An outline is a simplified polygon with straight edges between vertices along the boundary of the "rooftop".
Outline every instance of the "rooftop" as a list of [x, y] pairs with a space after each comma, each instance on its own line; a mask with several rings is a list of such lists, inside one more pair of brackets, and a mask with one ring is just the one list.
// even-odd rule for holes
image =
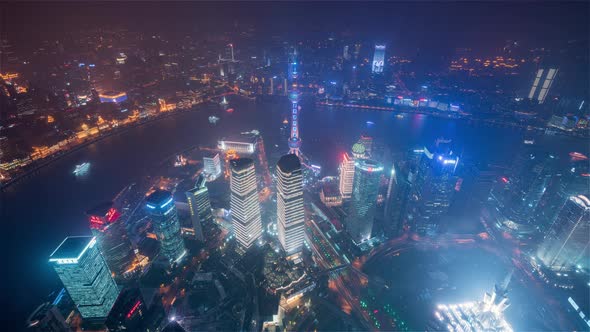
[[160, 206], [161, 207], [169, 202], [172, 198], [172, 194], [168, 191], [164, 190], [160, 190], [158, 189], [147, 197], [145, 202], [149, 205], [156, 207], [156, 206]]
[[249, 158], [237, 158], [239, 159], [234, 159], [230, 161], [232, 169], [239, 170], [241, 170], [250, 167], [252, 164], [253, 166], [253, 160]]
[[301, 169], [301, 164], [299, 158], [294, 154], [288, 154], [281, 157], [278, 162], [277, 165], [280, 169], [282, 171], [286, 173], [295, 171]]
[[61, 259], [76, 259], [81, 256], [90, 245], [95, 238], [92, 236], [70, 236], [65, 239], [50, 256], [50, 261]]
[[107, 201], [99, 204], [92, 208], [87, 211], [86, 212], [87, 215], [92, 216], [99, 216], [104, 217], [109, 211], [113, 206], [113, 202], [111, 201]]

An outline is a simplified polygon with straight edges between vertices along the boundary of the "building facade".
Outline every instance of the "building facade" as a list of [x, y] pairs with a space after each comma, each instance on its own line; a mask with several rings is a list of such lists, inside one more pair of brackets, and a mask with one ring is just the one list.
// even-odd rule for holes
[[194, 188], [186, 192], [187, 201], [188, 203], [191, 216], [191, 219], [196, 239], [202, 241], [204, 240], [202, 228], [202, 223], [213, 223], [213, 218], [208, 190], [205, 178], [201, 173], [197, 180]]
[[178, 213], [172, 195], [169, 191], [161, 190], [157, 190], [149, 195], [146, 200], [146, 206], [150, 217], [153, 222], [154, 229], [160, 244], [160, 254], [164, 257], [172, 264], [180, 262], [187, 252], [182, 236], [180, 223], [178, 217]]
[[348, 199], [351, 197], [353, 189], [353, 185], [355, 170], [355, 161], [348, 153], [344, 153], [342, 162], [341, 162], [339, 170], [339, 188], [342, 199]]
[[221, 165], [219, 153], [214, 153], [210, 155], [203, 157], [204, 170], [203, 168], [203, 170], [211, 180], [217, 179], [221, 174], [222, 170], [221, 169]]
[[293, 254], [298, 252], [302, 249], [304, 238], [304, 225], [305, 217], [303, 197], [303, 177], [300, 160], [295, 154], [288, 154], [281, 157], [277, 165], [277, 225], [279, 241], [287, 254]]
[[375, 45], [375, 47], [372, 64], [372, 73], [374, 74], [378, 74], [383, 73], [385, 60], [385, 52], [386, 46], [384, 45]]
[[90, 320], [106, 318], [117, 299], [119, 291], [106, 262], [98, 247], [96, 236], [72, 236], [66, 238], [54, 251], [50, 256], [49, 261], [58, 275], [68, 293], [74, 302], [82, 317]]
[[350, 211], [346, 220], [346, 228], [353, 240], [357, 243], [364, 242], [370, 238], [375, 217], [377, 198], [381, 174], [383, 173], [383, 166], [379, 163], [375, 161], [367, 159], [356, 161], [355, 166], [354, 182], [350, 208]]
[[230, 161], [231, 173], [230, 182], [231, 198], [230, 205], [231, 209], [233, 230], [237, 241], [243, 248], [248, 248], [260, 238], [262, 234], [262, 225], [258, 195], [255, 167], [253, 160], [249, 158], [238, 158]]

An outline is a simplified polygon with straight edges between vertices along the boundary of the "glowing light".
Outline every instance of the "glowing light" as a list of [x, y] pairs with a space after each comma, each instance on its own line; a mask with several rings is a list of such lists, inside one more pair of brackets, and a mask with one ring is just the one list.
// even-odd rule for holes
[[132, 316], [137, 310], [141, 304], [141, 302], [142, 301], [138, 300], [127, 314], [126, 317], [128, 319], [132, 317]]
[[156, 207], [150, 204], [147, 204], [146, 206], [151, 209], [155, 209]]
[[171, 203], [173, 202], [173, 198], [171, 196], [171, 198], [161, 205], [160, 208], [164, 208], [165, 207]]

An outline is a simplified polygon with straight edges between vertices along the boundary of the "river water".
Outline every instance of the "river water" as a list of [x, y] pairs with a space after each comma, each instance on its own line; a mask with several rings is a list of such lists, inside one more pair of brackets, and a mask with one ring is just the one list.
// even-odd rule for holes
[[[287, 150], [286, 143], [281, 140], [280, 131], [281, 121], [288, 115], [289, 105], [287, 100], [258, 102], [232, 97], [229, 106], [236, 110], [229, 114], [216, 104], [202, 105], [192, 111], [133, 128], [91, 144], [52, 163], [33, 176], [9, 187], [2, 195], [0, 204], [3, 233], [4, 255], [2, 290], [2, 320], [23, 324], [26, 317], [52, 290], [61, 286], [58, 278], [47, 263], [48, 256], [65, 236], [90, 234], [84, 212], [98, 202], [110, 199], [126, 185], [152, 173], [163, 160], [177, 152], [196, 145], [213, 146], [219, 138], [258, 128], [264, 138], [267, 153]], [[463, 154], [479, 160], [502, 162], [512, 159], [523, 133], [511, 128], [491, 127], [462, 120], [454, 120], [418, 115], [407, 115], [401, 119], [388, 112], [322, 109], [304, 102], [301, 117], [302, 150], [314, 163], [322, 165], [324, 175], [336, 175], [339, 156], [350, 147], [360, 134], [367, 131], [390, 146], [393, 151], [401, 151], [430, 142], [441, 136], [454, 139], [462, 148]], [[553, 149], [560, 149], [563, 153], [588, 148], [585, 142], [563, 137], [545, 136], [542, 140]], [[91, 162], [88, 175], [76, 178], [72, 173], [76, 164]], [[211, 114], [222, 118], [217, 125], [210, 124], [207, 119]], [[368, 126], [367, 121], [375, 123]]]

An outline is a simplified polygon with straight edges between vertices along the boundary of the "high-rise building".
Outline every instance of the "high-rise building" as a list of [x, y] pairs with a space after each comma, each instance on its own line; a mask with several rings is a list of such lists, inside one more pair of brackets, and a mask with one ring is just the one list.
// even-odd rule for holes
[[554, 80], [559, 70], [555, 68], [551, 68], [549, 69], [538, 69], [532, 85], [528, 95], [528, 99], [533, 100], [539, 103], [539, 104], [543, 104]]
[[455, 193], [455, 188], [458, 178], [454, 173], [459, 163], [459, 157], [455, 155], [448, 145], [449, 141], [445, 141], [437, 140], [436, 144], [429, 148], [424, 146], [422, 156], [418, 165], [418, 169], [415, 183], [412, 187], [410, 206], [408, 210], [409, 216], [417, 233], [424, 235], [433, 235], [439, 230], [441, 218], [447, 213]]
[[97, 245], [97, 239], [93, 236], [69, 236], [51, 254], [49, 260], [81, 315], [85, 319], [90, 320], [106, 318], [118, 297], [119, 291], [106, 262]]
[[123, 277], [125, 273], [129, 270], [136, 258], [132, 245], [127, 235], [125, 224], [120, 218], [120, 214], [114, 206], [112, 202], [103, 202], [85, 213], [89, 216], [90, 227], [93, 234], [97, 239], [99, 248], [106, 261], [109, 268], [115, 277]]
[[221, 164], [220, 160], [219, 153], [213, 153], [211, 154], [203, 157], [204, 170], [203, 170], [207, 175], [210, 180], [211, 181], [216, 179], [220, 176], [222, 172], [221, 168]]
[[365, 156], [366, 158], [370, 158], [372, 157], [373, 139], [371, 136], [365, 135], [361, 135], [359, 142], [360, 143], [365, 147]]
[[391, 237], [400, 235], [403, 230], [404, 223], [406, 222], [408, 203], [411, 191], [416, 178], [416, 170], [407, 163], [401, 163], [397, 164], [393, 163], [392, 167], [385, 205], [384, 213], [385, 225], [384, 229], [386, 234]]
[[366, 157], [366, 147], [360, 142], [356, 142], [358, 143], [353, 144], [352, 149], [352, 155], [354, 159], [365, 159]]
[[555, 220], [546, 235], [538, 251], [538, 256], [546, 266], [554, 270], [569, 270], [579, 265], [581, 268], [586, 269], [590, 268], [590, 199], [582, 195], [570, 197], [560, 210]]
[[69, 331], [70, 329], [65, 319], [56, 306], [48, 302], [37, 307], [35, 311], [28, 317], [27, 322], [27, 326], [28, 330], [34, 331], [47, 332], [56, 332]]
[[206, 185], [206, 180], [204, 176], [200, 175], [197, 180], [194, 188], [186, 192], [187, 201], [189, 206], [194, 233], [197, 240], [204, 240], [202, 228], [202, 223], [213, 223], [213, 218], [208, 189]]
[[238, 243], [244, 248], [248, 248], [262, 236], [262, 226], [255, 169], [253, 160], [248, 158], [238, 158], [230, 161], [231, 173], [230, 183], [231, 195], [230, 205], [231, 209], [233, 230]]
[[292, 88], [289, 92], [289, 99], [291, 102], [291, 133], [288, 141], [289, 153], [300, 156], [301, 139], [299, 135], [299, 125], [300, 121], [299, 116], [300, 107], [299, 105], [300, 95], [297, 86], [297, 80], [299, 76], [298, 70], [297, 53], [294, 49], [289, 56], [289, 62], [288, 75], [289, 79], [292, 83]]
[[376, 74], [381, 73], [383, 73], [384, 68], [385, 56], [385, 52], [386, 46], [384, 45], [375, 45], [375, 47], [372, 64], [372, 73]]
[[383, 166], [375, 161], [367, 159], [363, 159], [355, 162], [354, 182], [350, 210], [345, 223], [348, 232], [356, 243], [360, 243], [369, 239], [371, 235], [375, 215], [380, 179], [383, 170]]
[[349, 46], [347, 45], [345, 45], [343, 49], [343, 58], [346, 60], [350, 60], [351, 57], [349, 51]]
[[353, 189], [353, 185], [355, 170], [355, 160], [347, 153], [343, 153], [343, 159], [340, 165], [339, 172], [339, 187], [341, 195], [343, 199], [347, 199], [351, 197]]
[[161, 190], [157, 190], [149, 195], [146, 200], [146, 205], [148, 212], [153, 224], [156, 235], [160, 244], [160, 253], [172, 264], [180, 262], [187, 252], [182, 237], [180, 224], [176, 207], [172, 195], [169, 191]]
[[300, 160], [295, 154], [288, 154], [280, 158], [277, 165], [277, 225], [279, 241], [287, 254], [293, 254], [298, 252], [302, 249], [304, 237], [304, 225], [305, 215], [303, 203], [303, 178]]

